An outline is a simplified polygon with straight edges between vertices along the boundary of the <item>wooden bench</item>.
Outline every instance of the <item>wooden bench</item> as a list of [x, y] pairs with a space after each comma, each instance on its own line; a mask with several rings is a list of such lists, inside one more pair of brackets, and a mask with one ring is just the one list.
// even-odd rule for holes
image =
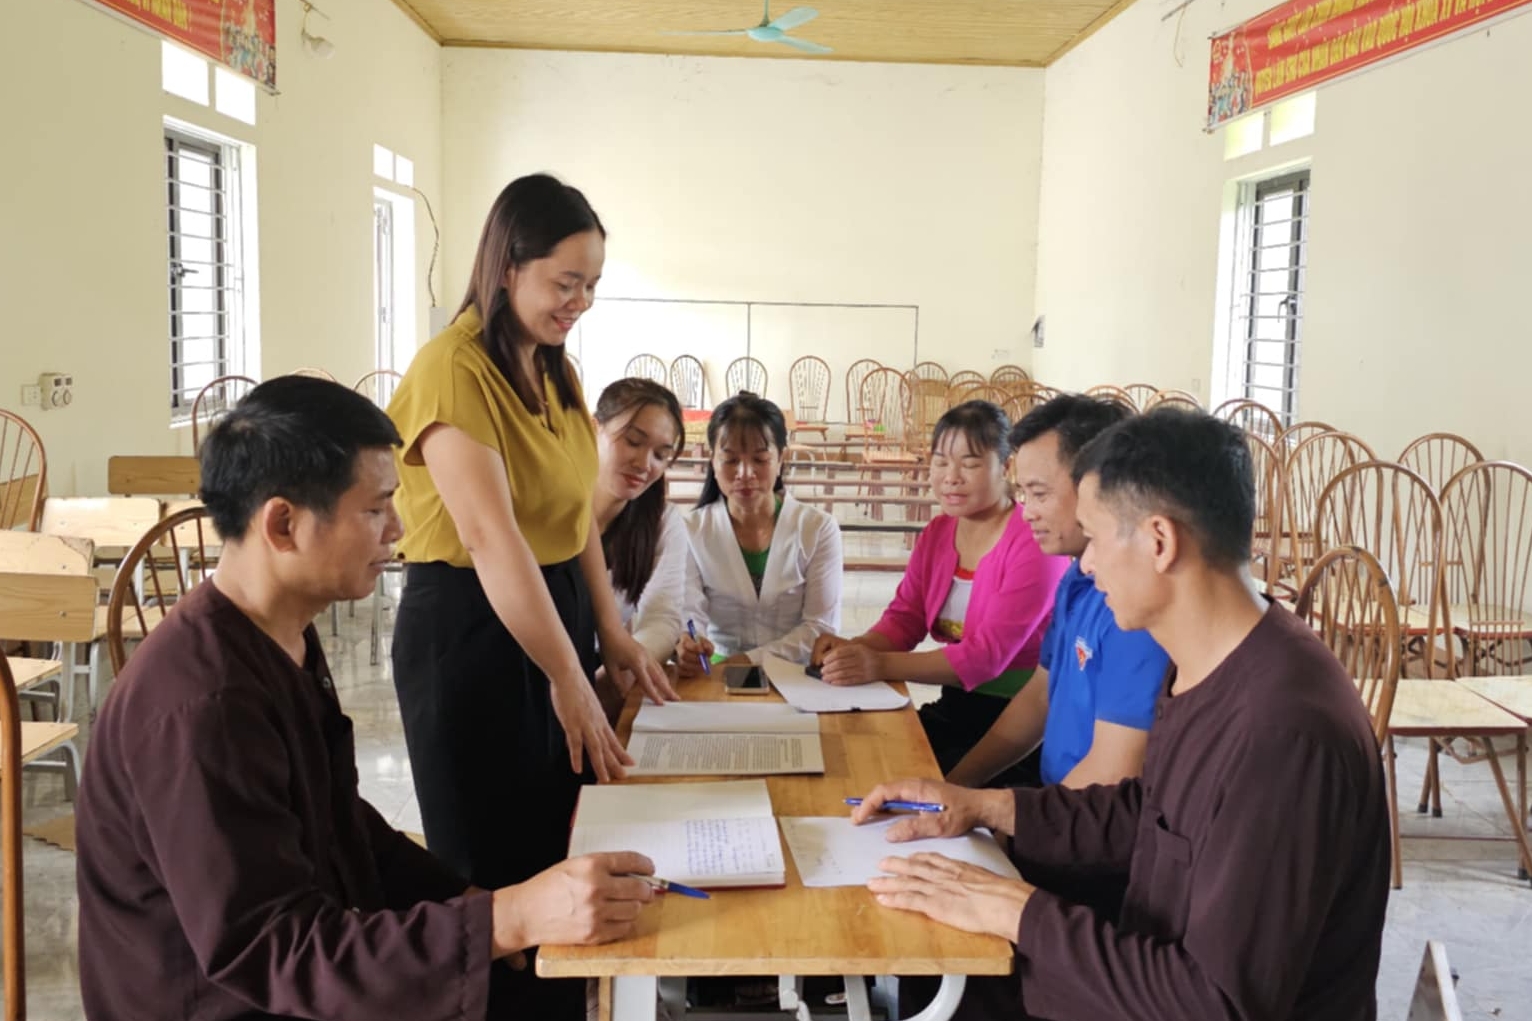
[[[96, 579], [88, 573], [27, 574], [0, 571], [0, 637], [16, 640], [63, 643], [67, 653], [61, 661], [73, 665], [73, 643], [89, 641], [94, 632], [94, 613], [98, 599]], [[55, 722], [23, 723], [20, 741], [21, 762], [41, 768], [63, 769], [67, 796], [72, 798], [79, 774], [79, 757], [73, 743], [79, 727], [72, 721], [72, 670], [62, 671], [63, 684], [59, 704], [59, 717]], [[63, 755], [62, 761], [41, 762], [42, 757], [57, 752]], [[11, 681], [8, 659], [5, 678]]]

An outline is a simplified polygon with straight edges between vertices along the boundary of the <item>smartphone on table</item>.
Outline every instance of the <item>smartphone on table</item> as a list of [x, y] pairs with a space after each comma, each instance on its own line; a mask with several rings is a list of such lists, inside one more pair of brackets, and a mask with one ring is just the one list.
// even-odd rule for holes
[[770, 689], [769, 681], [763, 669], [758, 665], [740, 665], [725, 665], [723, 680], [725, 691], [727, 695], [763, 695], [768, 693]]

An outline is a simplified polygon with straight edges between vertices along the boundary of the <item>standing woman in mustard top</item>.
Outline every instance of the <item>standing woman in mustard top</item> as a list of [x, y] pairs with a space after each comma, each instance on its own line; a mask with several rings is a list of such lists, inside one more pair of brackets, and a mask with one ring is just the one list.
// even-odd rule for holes
[[[394, 675], [427, 844], [476, 886], [493, 889], [523, 881], [565, 857], [570, 820], [581, 783], [620, 777], [630, 763], [591, 685], [599, 661], [613, 677], [627, 672], [656, 700], [676, 697], [659, 664], [626, 632], [612, 591], [590, 505], [599, 463], [593, 425], [563, 347], [569, 331], [591, 304], [604, 261], [604, 228], [581, 192], [545, 174], [513, 180], [494, 202], [482, 233], [466, 298], [454, 322], [417, 353], [388, 408], [403, 440], [397, 503], [406, 530], [399, 549], [408, 566], [392, 651]], [[514, 978], [527, 1018], [583, 1017], [583, 984], [535, 980], [529, 967]]]

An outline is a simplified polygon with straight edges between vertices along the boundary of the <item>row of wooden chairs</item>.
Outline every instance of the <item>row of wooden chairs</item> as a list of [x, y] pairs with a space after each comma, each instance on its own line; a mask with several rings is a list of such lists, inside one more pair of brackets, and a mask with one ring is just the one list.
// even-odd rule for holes
[[[201, 388], [192, 403], [191, 426], [194, 452], [200, 450], [201, 440], [214, 422], [238, 403], [259, 381], [247, 376], [234, 374], [217, 377]], [[391, 369], [377, 369], [364, 374], [351, 388], [385, 408], [403, 375]], [[290, 375], [307, 376], [337, 382], [334, 376], [325, 370], [314, 368], [300, 368]]]

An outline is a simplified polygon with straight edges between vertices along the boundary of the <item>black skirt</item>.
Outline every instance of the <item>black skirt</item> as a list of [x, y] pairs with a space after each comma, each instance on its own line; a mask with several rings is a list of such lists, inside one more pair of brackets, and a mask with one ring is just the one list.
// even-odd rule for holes
[[[549, 681], [496, 616], [474, 570], [431, 562], [409, 565], [395, 628], [392, 664], [414, 781], [428, 848], [477, 886], [490, 890], [524, 881], [566, 858], [570, 825], [580, 785], [595, 782], [588, 765], [582, 774], [571, 769], [564, 731], [552, 709]], [[521, 1017], [583, 1018], [584, 982], [536, 980], [529, 970], [513, 974], [498, 966], [491, 994], [495, 1009], [515, 1004]], [[597, 662], [594, 620], [590, 595], [576, 559], [542, 568], [544, 583], [590, 680]]]

